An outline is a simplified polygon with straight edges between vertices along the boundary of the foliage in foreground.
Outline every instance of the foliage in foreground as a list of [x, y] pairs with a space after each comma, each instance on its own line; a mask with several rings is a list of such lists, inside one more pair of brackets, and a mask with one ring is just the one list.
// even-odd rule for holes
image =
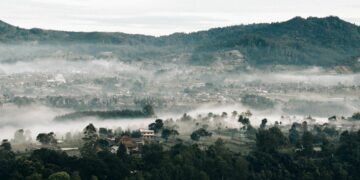
[[[71, 157], [64, 152], [45, 149], [34, 150], [29, 157], [22, 157], [16, 158], [7, 141], [2, 144], [0, 152], [0, 178], [5, 179], [70, 179], [115, 179], [222, 179], [337, 179], [357, 179], [360, 175], [359, 169], [360, 165], [360, 130], [356, 132], [343, 132], [340, 136], [339, 143], [335, 146], [322, 132], [315, 134], [305, 130], [300, 138], [298, 134], [294, 140], [294, 133], [290, 133], [291, 141], [276, 126], [269, 129], [259, 129], [256, 136], [256, 145], [249, 155], [243, 155], [232, 152], [225, 147], [223, 140], [219, 139], [215, 144], [205, 148], [195, 145], [185, 145], [181, 143], [175, 145], [168, 150], [164, 150], [162, 145], [157, 143], [144, 145], [141, 156], [130, 156], [120, 150], [115, 154], [105, 150], [97, 153], [93, 156]], [[322, 151], [316, 152], [312, 146], [322, 137], [321, 142]], [[300, 143], [302, 147], [301, 151], [293, 151]]]

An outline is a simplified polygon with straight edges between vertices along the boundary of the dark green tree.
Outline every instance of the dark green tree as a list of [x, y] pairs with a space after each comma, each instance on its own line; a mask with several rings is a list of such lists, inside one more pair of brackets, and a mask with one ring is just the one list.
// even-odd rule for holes
[[82, 138], [84, 142], [83, 146], [80, 149], [81, 155], [84, 157], [95, 157], [97, 152], [97, 144], [98, 136], [97, 131], [93, 124], [90, 123], [89, 125], [85, 127], [83, 131], [84, 137]]
[[246, 126], [250, 124], [250, 122], [249, 118], [245, 117], [247, 116], [241, 115], [240, 114], [238, 121], [239, 122], [243, 125]]
[[133, 131], [130, 133], [130, 137], [135, 138], [141, 138], [142, 136], [141, 132], [137, 130], [138, 131]]
[[288, 143], [288, 139], [283, 134], [280, 129], [276, 127], [273, 127], [267, 130], [259, 130], [257, 134], [256, 135], [256, 145], [258, 150], [265, 152], [273, 152], [277, 150], [282, 147], [286, 146]]
[[2, 140], [1, 146], [0, 144], [1, 149], [8, 151], [11, 151], [12, 148], [10, 143], [7, 139], [3, 139], [5, 140]]
[[52, 145], [57, 144], [57, 139], [56, 141], [55, 134], [52, 132], [48, 133], [41, 133], [37, 135], [36, 140], [40, 142], [40, 143], [44, 145], [48, 145], [50, 144]]
[[190, 136], [192, 140], [196, 141], [200, 140], [201, 137], [208, 137], [212, 136], [212, 133], [207, 131], [206, 129], [202, 128], [199, 129], [193, 132], [192, 133]]
[[125, 145], [121, 143], [118, 147], [117, 154], [117, 155], [120, 159], [124, 159], [126, 157], [127, 153], [127, 149]]
[[156, 133], [160, 132], [163, 128], [164, 124], [162, 119], [156, 119], [154, 123], [152, 123], [147, 127], [151, 130], [155, 130], [153, 131]]
[[110, 144], [107, 140], [103, 139], [98, 139], [96, 143], [97, 145], [95, 146], [98, 146], [101, 150], [105, 151], [109, 151], [110, 147]]
[[311, 154], [313, 151], [313, 147], [314, 137], [312, 133], [308, 131], [307, 131], [303, 133], [302, 140], [302, 144], [304, 148], [304, 153], [309, 154]]
[[260, 129], [265, 129], [266, 127], [266, 123], [268, 122], [266, 118], [264, 119], [263, 119], [260, 125]]
[[354, 120], [360, 120], [360, 112], [357, 112], [353, 114], [351, 118]]
[[290, 129], [289, 132], [289, 140], [292, 145], [294, 145], [298, 142], [300, 138], [300, 134], [297, 129], [296, 124], [293, 124]]
[[172, 136], [176, 136], [179, 135], [178, 131], [174, 129], [170, 129], [166, 128], [162, 130], [162, 132], [161, 137], [165, 139], [165, 140], [169, 140], [167, 139]]

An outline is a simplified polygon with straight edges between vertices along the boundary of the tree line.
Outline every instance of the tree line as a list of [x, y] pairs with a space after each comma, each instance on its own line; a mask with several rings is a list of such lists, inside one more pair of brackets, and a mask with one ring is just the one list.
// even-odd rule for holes
[[[203, 147], [196, 143], [190, 144], [179, 141], [173, 146], [166, 150], [161, 143], [155, 141], [144, 145], [137, 156], [127, 154], [124, 145], [120, 144], [116, 153], [111, 152], [106, 144], [99, 139], [96, 128], [92, 125], [88, 125], [84, 130], [83, 145], [80, 149], [81, 157], [70, 156], [61, 151], [42, 148], [35, 150], [28, 156], [17, 156], [12, 152], [10, 142], [3, 140], [0, 150], [0, 178], [5, 179], [176, 179], [211, 179], [215, 180], [220, 179], [315, 179], [358, 179], [360, 172], [356, 170], [360, 168], [360, 131], [349, 131], [339, 132], [334, 129], [317, 125], [310, 131], [307, 123], [294, 123], [287, 133], [282, 132], [279, 124], [269, 127], [266, 124], [268, 120], [264, 119], [260, 128], [255, 129], [256, 144], [249, 154], [235, 153], [226, 147], [224, 140], [219, 139], [212, 145]], [[165, 138], [170, 134], [176, 135], [176, 131], [164, 128], [162, 120], [157, 120], [148, 127], [159, 133]], [[192, 133], [194, 143], [199, 136], [211, 136], [211, 133], [203, 129], [198, 129]], [[48, 143], [52, 142], [52, 133], [37, 136]], [[240, 116], [239, 121], [247, 126], [246, 131], [251, 126], [246, 116]]]

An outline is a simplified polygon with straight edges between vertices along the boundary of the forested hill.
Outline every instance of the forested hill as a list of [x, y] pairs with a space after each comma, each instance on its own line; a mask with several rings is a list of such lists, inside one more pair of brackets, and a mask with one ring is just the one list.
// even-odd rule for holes
[[[242, 25], [211, 29], [206, 31], [201, 31], [187, 34], [183, 33], [177, 33], [167, 36], [158, 37], [120, 33], [86, 32], [72, 32], [56, 31], [37, 29], [25, 29], [12, 26], [0, 21], [0, 42], [3, 44], [23, 44], [27, 42], [36, 42], [37, 46], [44, 45], [55, 45], [59, 48], [68, 43], [75, 44], [81, 46], [88, 45], [81, 48], [81, 53], [95, 55], [101, 51], [112, 51], [119, 59], [156, 60], [166, 60], [166, 58], [182, 57], [183, 62], [200, 65], [209, 64], [219, 59], [219, 54], [229, 51], [236, 50], [240, 52], [248, 63], [252, 65], [275, 65], [279, 64], [288, 65], [317, 65], [327, 67], [339, 66], [360, 67], [359, 63], [360, 53], [360, 27], [342, 20], [337, 17], [332, 16], [324, 18], [316, 18], [312, 17], [307, 19], [296, 17], [288, 21], [279, 23], [263, 24]], [[79, 46], [74, 46], [69, 48], [75, 48]], [[92, 50], [96, 47], [97, 51]]]

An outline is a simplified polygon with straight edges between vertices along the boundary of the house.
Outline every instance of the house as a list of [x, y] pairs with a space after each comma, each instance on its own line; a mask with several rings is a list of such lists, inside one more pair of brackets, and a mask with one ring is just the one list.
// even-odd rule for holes
[[153, 139], [155, 136], [155, 134], [153, 130], [141, 129], [143, 128], [139, 129], [140, 132], [143, 138], [148, 139]]
[[[120, 138], [119, 143], [125, 145], [128, 154], [131, 154], [139, 152], [144, 144], [145, 144], [144, 140], [141, 138], [132, 138], [128, 136], [124, 136]], [[112, 147], [113, 152], [118, 150]]]
[[128, 136], [123, 136], [122, 138], [121, 136], [120, 143], [123, 144], [128, 148], [135, 148], [136, 146], [136, 144], [134, 140]]
[[80, 157], [81, 155], [80, 156], [80, 152], [79, 148], [75, 147], [71, 147], [67, 148], [60, 148], [62, 152], [63, 150], [67, 155], [71, 156], [75, 156]]

